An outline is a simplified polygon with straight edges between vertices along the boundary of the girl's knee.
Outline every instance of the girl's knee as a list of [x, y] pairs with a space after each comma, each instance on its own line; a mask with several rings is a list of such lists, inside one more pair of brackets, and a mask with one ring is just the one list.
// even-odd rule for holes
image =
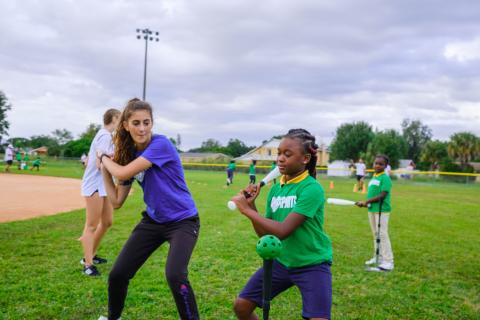
[[108, 229], [112, 226], [113, 222], [113, 220], [111, 219], [103, 219], [101, 223], [103, 228]]
[[188, 281], [187, 274], [181, 271], [177, 270], [167, 270], [165, 275], [168, 283], [171, 287], [174, 286], [175, 286], [180, 283], [184, 283]]
[[97, 224], [93, 224], [87, 223], [85, 227], [84, 233], [93, 234], [94, 234], [96, 230], [98, 225]]
[[123, 270], [117, 268], [113, 268], [109, 274], [109, 278], [108, 279], [109, 283], [118, 283], [127, 282], [131, 279], [130, 278]]
[[242, 319], [246, 318], [250, 316], [254, 310], [256, 306], [256, 304], [251, 301], [244, 299], [240, 297], [237, 297], [234, 302], [233, 308], [235, 313], [238, 318]]

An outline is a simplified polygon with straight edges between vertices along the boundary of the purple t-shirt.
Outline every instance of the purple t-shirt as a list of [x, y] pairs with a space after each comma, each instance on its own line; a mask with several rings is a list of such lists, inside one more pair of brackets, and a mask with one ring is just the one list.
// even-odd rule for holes
[[195, 204], [186, 184], [180, 159], [175, 148], [168, 138], [162, 135], [153, 135], [151, 141], [145, 150], [137, 152], [137, 157], [141, 156], [151, 162], [152, 166], [148, 169], [136, 175], [135, 177], [142, 187], [144, 194], [144, 201], [147, 206], [146, 211], [149, 216], [157, 222], [162, 223], [179, 221], [194, 216], [198, 214]]

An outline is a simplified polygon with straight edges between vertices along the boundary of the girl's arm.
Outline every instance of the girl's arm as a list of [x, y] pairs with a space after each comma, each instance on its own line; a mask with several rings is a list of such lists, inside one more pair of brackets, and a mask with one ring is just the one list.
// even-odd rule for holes
[[128, 195], [131, 188], [131, 183], [133, 182], [127, 180], [128, 184], [115, 186], [113, 181], [112, 176], [108, 170], [102, 165], [101, 169], [104, 183], [108, 198], [114, 208], [117, 209], [121, 207], [125, 201]]
[[151, 167], [152, 163], [146, 159], [140, 156], [136, 159], [128, 164], [124, 166], [120, 165], [116, 163], [106, 155], [103, 153], [100, 157], [100, 161], [105, 168], [109, 171], [111, 175], [122, 181], [126, 181], [130, 179], [140, 172], [145, 170]]
[[384, 191], [383, 191], [376, 197], [375, 197], [368, 199], [365, 201], [366, 205], [370, 204], [371, 203], [379, 202], [383, 200], [384, 200], [388, 193]]
[[377, 196], [369, 199], [368, 199], [365, 201], [360, 201], [356, 202], [356, 205], [360, 207], [369, 207], [367, 206], [371, 203], [379, 202], [385, 199], [385, 198], [388, 194], [387, 192], [383, 191]]
[[304, 215], [296, 213], [290, 213], [283, 222], [278, 222], [264, 217], [251, 207], [244, 195], [241, 193], [232, 199], [236, 204], [239, 211], [250, 219], [257, 235], [262, 236], [268, 234], [274, 235], [282, 240], [286, 238], [307, 219]]
[[283, 222], [280, 222], [269, 219], [262, 216], [256, 211], [250, 209], [242, 213], [250, 219], [258, 236], [262, 236], [267, 234], [271, 234], [276, 236], [281, 240], [285, 239], [299, 227], [307, 219], [304, 215], [292, 212], [287, 217]]

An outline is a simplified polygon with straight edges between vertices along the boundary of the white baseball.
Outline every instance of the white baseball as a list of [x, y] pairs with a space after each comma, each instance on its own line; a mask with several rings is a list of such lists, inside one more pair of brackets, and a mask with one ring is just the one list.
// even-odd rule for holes
[[227, 205], [229, 209], [233, 211], [234, 210], [237, 208], [235, 203], [232, 201], [228, 201]]

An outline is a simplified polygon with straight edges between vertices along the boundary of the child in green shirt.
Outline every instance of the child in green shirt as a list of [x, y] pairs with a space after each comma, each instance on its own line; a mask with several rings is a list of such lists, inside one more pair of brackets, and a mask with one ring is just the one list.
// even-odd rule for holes
[[[358, 201], [356, 205], [360, 207], [367, 207], [371, 229], [374, 239], [374, 252], [377, 253], [377, 247], [379, 244], [378, 256], [375, 254], [373, 258], [365, 262], [366, 265], [373, 265], [378, 263], [378, 269], [381, 271], [391, 271], [394, 267], [393, 254], [388, 232], [388, 225], [391, 209], [391, 193], [392, 183], [390, 177], [384, 172], [389, 162], [388, 156], [382, 155], [377, 155], [374, 162], [374, 174], [368, 185], [367, 201]], [[377, 245], [377, 239], [379, 235], [380, 242]], [[380, 219], [380, 232], [378, 229]]]
[[38, 172], [40, 167], [41, 162], [40, 157], [37, 157], [32, 163], [32, 167], [29, 169], [32, 170], [35, 168], [36, 168]]
[[255, 184], [256, 182], [256, 167], [255, 169], [256, 164], [256, 160], [252, 160], [252, 162], [249, 167], [249, 172], [250, 184]]
[[234, 160], [231, 160], [227, 167], [227, 186], [234, 183], [233, 182], [234, 172], [236, 168], [236, 165]]
[[[250, 185], [232, 199], [241, 213], [249, 218], [258, 237], [271, 233], [281, 239], [283, 248], [280, 256], [273, 261], [272, 278], [272, 298], [293, 286], [297, 286], [301, 292], [303, 308], [302, 316], [307, 319], [330, 319], [332, 299], [332, 278], [330, 268], [332, 260], [332, 244], [324, 229], [324, 207], [325, 197], [323, 189], [316, 179], [317, 146], [313, 135], [303, 129], [291, 129], [282, 140], [278, 149], [277, 163], [282, 175], [280, 182], [271, 188], [267, 198], [266, 217], [261, 216], [256, 209], [255, 200], [260, 192], [260, 186]], [[256, 307], [262, 307], [263, 268], [260, 268], [250, 279], [235, 302], [234, 309], [237, 319], [256, 319], [253, 313]], [[245, 194], [250, 195], [247, 199]]]

